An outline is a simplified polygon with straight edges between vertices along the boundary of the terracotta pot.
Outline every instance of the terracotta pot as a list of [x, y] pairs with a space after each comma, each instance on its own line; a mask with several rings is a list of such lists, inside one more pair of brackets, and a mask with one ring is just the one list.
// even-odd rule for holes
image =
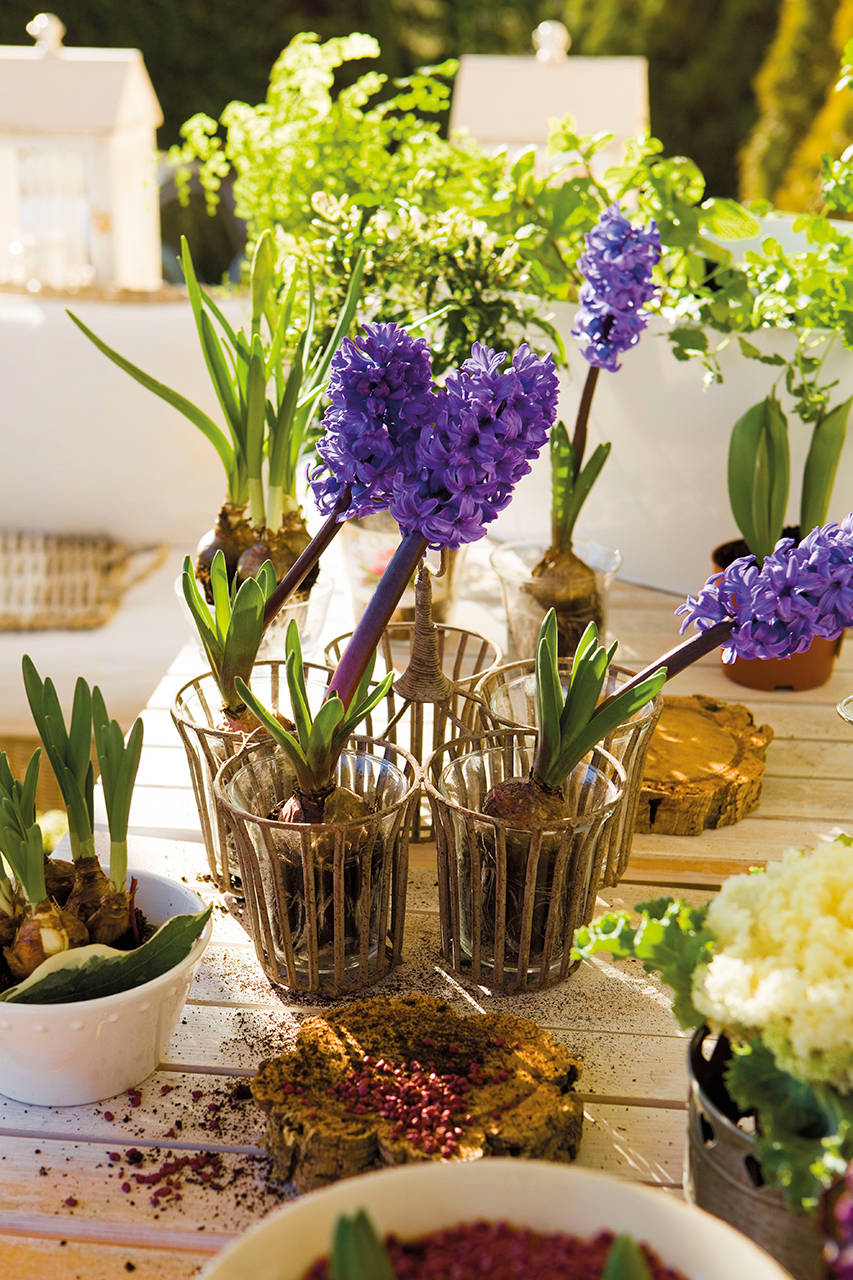
[[[800, 691], [820, 687], [831, 678], [835, 659], [840, 649], [843, 637], [831, 641], [815, 636], [809, 649], [788, 658], [768, 659], [746, 659], [738, 657], [733, 663], [722, 663], [722, 671], [728, 679], [739, 685], [763, 691], [784, 690]], [[749, 553], [744, 540], [735, 540], [719, 545], [712, 553], [712, 563], [715, 570], [721, 573], [734, 559]], [[799, 537], [799, 528], [786, 528], [783, 532], [785, 536]]]

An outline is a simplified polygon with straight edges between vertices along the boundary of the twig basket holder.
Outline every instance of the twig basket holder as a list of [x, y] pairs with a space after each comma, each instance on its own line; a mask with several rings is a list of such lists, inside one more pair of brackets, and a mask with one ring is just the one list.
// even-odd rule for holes
[[536, 746], [536, 732], [515, 730], [458, 738], [436, 751], [428, 763], [424, 783], [433, 811], [437, 859], [442, 954], [455, 973], [498, 992], [545, 988], [567, 977], [577, 965], [570, 957], [574, 931], [592, 919], [608, 828], [622, 801], [625, 778], [623, 767], [605, 751], [597, 747], [573, 771], [566, 786], [569, 817], [544, 824], [532, 819], [522, 827], [481, 812], [490, 787], [509, 778], [526, 778], [532, 765]]
[[260, 963], [271, 982], [292, 990], [329, 995], [356, 992], [371, 986], [400, 961], [406, 900], [409, 831], [420, 784], [420, 767], [406, 751], [392, 744], [355, 735], [340, 758], [336, 781], [367, 801], [370, 811], [365, 817], [322, 823], [288, 823], [269, 816], [294, 789], [292, 768], [283, 752], [269, 737], [250, 743], [222, 765], [215, 779], [216, 798], [234, 834], [244, 889], [247, 925]]
[[[624, 798], [607, 829], [601, 864], [601, 883], [605, 886], [616, 885], [625, 872], [630, 855], [648, 748], [663, 707], [663, 696], [659, 693], [628, 720], [618, 726], [600, 745], [624, 767], [626, 778]], [[534, 660], [521, 660], [494, 668], [479, 678], [474, 691], [482, 701], [478, 716], [484, 729], [517, 728], [535, 728], [537, 723], [535, 664]], [[602, 693], [605, 697], [618, 692], [634, 673], [612, 664], [608, 669]], [[571, 658], [558, 661], [561, 682], [565, 688], [570, 676], [572, 662]]]
[[[185, 749], [198, 811], [203, 840], [211, 874], [220, 890], [239, 894], [241, 890], [240, 875], [233, 836], [224, 813], [217, 807], [213, 787], [215, 774], [225, 761], [233, 757], [246, 743], [248, 735], [223, 726], [222, 696], [211, 673], [190, 679], [178, 692], [171, 709], [171, 716]], [[263, 704], [275, 713], [281, 712], [291, 719], [285, 661], [256, 662], [252, 675], [252, 689]], [[323, 665], [307, 663], [304, 667], [307, 689], [319, 702], [332, 673]]]

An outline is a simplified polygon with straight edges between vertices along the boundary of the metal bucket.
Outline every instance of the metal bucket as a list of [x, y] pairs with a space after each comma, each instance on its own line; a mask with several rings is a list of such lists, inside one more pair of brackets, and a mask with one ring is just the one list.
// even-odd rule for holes
[[700, 1027], [691, 1038], [688, 1054], [689, 1097], [688, 1104], [688, 1142], [685, 1153], [684, 1188], [686, 1199], [741, 1231], [776, 1259], [797, 1280], [824, 1280], [826, 1272], [822, 1259], [822, 1239], [815, 1221], [790, 1209], [781, 1190], [765, 1186], [752, 1135], [732, 1122], [709, 1097], [726, 1098], [722, 1073], [724, 1058], [711, 1062], [702, 1049], [710, 1034], [707, 1027]]

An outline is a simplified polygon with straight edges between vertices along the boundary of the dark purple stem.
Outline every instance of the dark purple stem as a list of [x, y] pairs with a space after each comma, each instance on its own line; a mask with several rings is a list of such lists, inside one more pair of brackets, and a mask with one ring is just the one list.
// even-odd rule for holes
[[333, 510], [320, 529], [271, 593], [266, 603], [264, 613], [264, 630], [267, 627], [314, 567], [322, 554], [337, 534], [342, 524], [340, 516], [349, 507], [351, 490], [349, 485], [340, 495]]
[[580, 471], [586, 446], [588, 421], [592, 402], [600, 371], [599, 366], [590, 366], [587, 373], [576, 418], [574, 432], [572, 440], [572, 462], [575, 479]]
[[635, 688], [662, 667], [666, 669], [666, 680], [671, 679], [696, 661], [724, 643], [731, 635], [735, 622], [735, 618], [729, 618], [715, 624], [706, 630], [692, 635], [647, 666], [600, 703], [596, 710], [598, 712], [626, 692]]
[[327, 688], [326, 699], [336, 692], [345, 706], [349, 705], [384, 631], [427, 548], [428, 542], [418, 531], [405, 534], [396, 552], [386, 567], [378, 584], [341, 657], [334, 675]]

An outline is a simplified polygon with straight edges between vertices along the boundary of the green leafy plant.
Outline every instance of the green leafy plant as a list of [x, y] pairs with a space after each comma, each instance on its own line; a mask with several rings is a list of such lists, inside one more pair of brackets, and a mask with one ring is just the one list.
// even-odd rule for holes
[[[41, 1002], [87, 999], [138, 984], [162, 973], [157, 956], [174, 957], [173, 945], [162, 951], [159, 943], [140, 956], [111, 948], [113, 941], [132, 946], [140, 941], [135, 903], [135, 880], [127, 887], [127, 839], [130, 805], [141, 752], [143, 728], [138, 718], [125, 741], [119, 724], [109, 717], [101, 691], [80, 678], [76, 684], [69, 727], [65, 721], [53, 680], [41, 678], [27, 655], [22, 664], [26, 692], [45, 753], [52, 766], [66, 805], [73, 864], [48, 857], [35, 809], [42, 748], [37, 748], [31, 757], [22, 783], [14, 777], [7, 756], [0, 752], [0, 942], [9, 971], [27, 987], [26, 999]], [[99, 766], [110, 835], [109, 877], [95, 855], [93, 827], [94, 751]], [[89, 966], [90, 959], [111, 956], [109, 987], [103, 987], [99, 965]], [[201, 918], [182, 954], [186, 954], [204, 923]], [[184, 936], [179, 930], [169, 930], [165, 937]], [[49, 970], [51, 978], [45, 987], [40, 982]], [[18, 998], [8, 991], [1, 998]]]
[[218, 401], [225, 429], [185, 396], [155, 379], [110, 347], [69, 310], [69, 317], [93, 344], [117, 366], [192, 422], [214, 446], [226, 472], [227, 499], [211, 537], [200, 544], [196, 572], [207, 588], [211, 564], [217, 549], [224, 553], [230, 576], [252, 577], [265, 559], [271, 559], [279, 577], [288, 569], [309, 541], [297, 496], [297, 465], [307, 446], [333, 354], [352, 324], [362, 282], [365, 255], [357, 253], [343, 280], [340, 307], [325, 340], [316, 339], [316, 300], [310, 267], [305, 274], [301, 322], [295, 311], [301, 271], [291, 262], [287, 286], [279, 283], [270, 230], [255, 243], [250, 270], [251, 319], [248, 330], [234, 329], [211, 295], [199, 286], [187, 240], [182, 238], [182, 265], [201, 350]]
[[[731, 435], [728, 462], [728, 489], [732, 513], [750, 552], [762, 559], [771, 552], [783, 533], [790, 483], [790, 456], [788, 421], [774, 392], [751, 408], [736, 422]], [[846, 433], [852, 399], [830, 409], [817, 408], [810, 445], [805, 462], [801, 486], [799, 528], [803, 535], [825, 522]]]
[[782, 1187], [793, 1208], [813, 1213], [824, 1190], [845, 1170], [853, 1155], [853, 1064], [841, 993], [849, 980], [850, 958], [847, 898], [852, 837], [841, 834], [822, 840], [812, 853], [792, 850], [761, 872], [731, 877], [707, 905], [699, 907], [668, 898], [638, 904], [639, 922], [628, 912], [610, 912], [576, 932], [573, 955], [584, 960], [600, 953], [640, 960], [646, 972], [658, 972], [673, 994], [673, 1013], [683, 1028], [707, 1025], [721, 1038], [714, 1057], [725, 1064], [724, 1081], [733, 1115], [757, 1113], [756, 1151], [767, 1185]]
[[237, 213], [247, 221], [252, 242], [267, 228], [275, 228], [278, 253], [296, 252], [315, 270], [321, 331], [328, 332], [341, 300], [341, 289], [360, 250], [365, 251], [365, 320], [376, 316], [408, 326], [415, 315], [442, 309], [431, 336], [436, 374], [463, 362], [474, 339], [503, 348], [517, 328], [547, 331], [559, 348], [558, 336], [527, 295], [541, 292], [532, 280], [536, 255], [527, 248], [528, 216], [509, 228], [498, 225], [492, 215], [494, 200], [501, 197], [506, 171], [505, 158], [492, 156], [469, 141], [452, 143], [442, 137], [437, 116], [448, 107], [452, 61], [397, 81], [388, 95], [387, 78], [371, 70], [335, 95], [335, 71], [351, 61], [379, 57], [379, 46], [373, 38], [357, 34], [320, 43], [314, 34], [302, 33], [289, 44], [272, 69], [266, 101], [256, 106], [233, 102], [226, 107], [219, 122], [199, 114], [182, 126], [183, 144], [170, 154], [179, 172], [196, 163], [211, 200], [215, 203], [224, 174], [232, 172]]
[[208, 605], [197, 584], [190, 558], [185, 557], [182, 574], [182, 590], [210, 665], [210, 669], [223, 699], [223, 713], [233, 728], [246, 728], [245, 704], [235, 682], [239, 679], [249, 681], [263, 635], [265, 605], [276, 584], [274, 571], [270, 562], [264, 562], [255, 578], [249, 578], [238, 584], [235, 578], [229, 586], [224, 553], [219, 549], [213, 559], [210, 576], [212, 606]]
[[394, 1280], [394, 1272], [386, 1249], [366, 1213], [362, 1209], [351, 1217], [343, 1216], [336, 1221], [333, 1236], [331, 1259], [331, 1280]]
[[42, 680], [30, 658], [25, 654], [22, 664], [25, 689], [33, 719], [60, 789], [69, 819], [69, 834], [72, 856], [75, 862], [95, 857], [93, 828], [94, 814], [94, 770], [91, 758], [92, 730], [91, 691], [82, 676], [76, 681], [70, 724], [67, 729], [53, 681], [49, 678]]
[[563, 816], [565, 783], [574, 768], [592, 748], [657, 694], [668, 676], [664, 666], [599, 706], [607, 670], [617, 648], [615, 641], [607, 650], [599, 644], [597, 627], [592, 622], [586, 628], [574, 656], [568, 686], [564, 694], [559, 674], [556, 612], [550, 609], [540, 629], [536, 658], [536, 691], [539, 734], [530, 777], [524, 780], [510, 779], [495, 785], [486, 798], [483, 808], [484, 813], [508, 819], [522, 818], [533, 802], [539, 809], [550, 808], [554, 817]]
[[285, 638], [286, 672], [295, 727], [292, 733], [259, 702], [243, 679], [236, 677], [236, 687], [243, 700], [284, 751], [295, 771], [296, 783], [293, 796], [281, 813], [282, 820], [316, 822], [328, 816], [327, 803], [333, 792], [345, 790], [335, 786], [334, 775], [336, 766], [347, 740], [357, 726], [386, 695], [394, 679], [394, 673], [390, 672], [371, 689], [371, 682], [375, 653], [371, 657], [352, 697], [346, 704], [334, 693], [323, 701], [316, 715], [312, 716], [305, 681], [302, 654], [297, 625], [291, 619]]
[[110, 880], [117, 891], [124, 891], [127, 875], [127, 835], [131, 800], [140, 760], [143, 738], [143, 723], [139, 718], [134, 722], [126, 742], [119, 723], [109, 717], [100, 689], [96, 686], [92, 692], [92, 710], [94, 738], [110, 834]]
[[598, 443], [584, 463], [582, 453], [575, 449], [565, 424], [561, 420], [552, 427], [549, 441], [551, 488], [551, 545], [559, 550], [570, 550], [575, 526], [581, 510], [610, 453], [611, 443]]

